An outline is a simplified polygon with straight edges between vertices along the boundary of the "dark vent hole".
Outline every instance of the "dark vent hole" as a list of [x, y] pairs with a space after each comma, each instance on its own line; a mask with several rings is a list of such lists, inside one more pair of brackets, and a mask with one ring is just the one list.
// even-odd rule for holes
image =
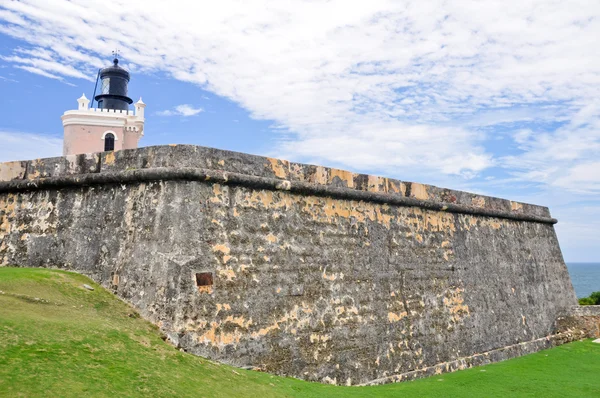
[[212, 286], [213, 284], [213, 274], [210, 272], [205, 272], [201, 273], [197, 273], [195, 274], [196, 286], [200, 287], [205, 286]]

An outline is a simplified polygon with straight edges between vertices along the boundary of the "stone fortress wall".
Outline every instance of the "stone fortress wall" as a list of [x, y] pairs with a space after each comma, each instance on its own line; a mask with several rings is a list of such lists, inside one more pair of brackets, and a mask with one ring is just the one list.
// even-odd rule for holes
[[202, 147], [166, 146], [0, 164], [0, 264], [7, 265], [57, 267], [85, 273], [135, 306], [143, 316], [160, 326], [173, 342], [188, 351], [223, 362], [316, 381], [350, 385], [403, 380], [499, 360], [531, 352], [576, 338], [572, 333], [557, 330], [557, 318], [568, 314], [577, 302], [547, 208], [426, 185]]

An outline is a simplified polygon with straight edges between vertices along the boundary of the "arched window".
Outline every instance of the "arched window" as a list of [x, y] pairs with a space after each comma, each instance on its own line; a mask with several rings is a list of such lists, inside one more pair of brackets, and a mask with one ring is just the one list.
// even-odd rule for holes
[[104, 137], [104, 151], [114, 151], [115, 137], [112, 133], [107, 133]]

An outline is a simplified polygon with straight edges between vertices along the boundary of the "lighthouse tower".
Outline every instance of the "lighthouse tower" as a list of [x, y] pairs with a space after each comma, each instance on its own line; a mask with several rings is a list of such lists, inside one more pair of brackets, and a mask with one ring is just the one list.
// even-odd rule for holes
[[143, 135], [145, 105], [141, 99], [134, 104], [134, 110], [128, 109], [133, 100], [128, 97], [128, 84], [130, 80], [130, 75], [128, 71], [118, 65], [119, 61], [116, 56], [112, 65], [103, 69], [99, 72], [100, 84], [100, 94], [96, 95], [97, 108], [89, 108], [90, 100], [83, 95], [78, 99], [78, 109], [65, 112], [62, 117], [64, 133], [63, 155], [111, 151], [137, 148], [139, 140]]

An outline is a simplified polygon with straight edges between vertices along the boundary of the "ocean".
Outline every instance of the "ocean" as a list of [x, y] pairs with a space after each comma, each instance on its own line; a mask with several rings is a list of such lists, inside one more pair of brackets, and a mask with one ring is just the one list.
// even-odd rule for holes
[[574, 289], [578, 298], [587, 297], [593, 292], [600, 291], [600, 263], [567, 263], [567, 267], [571, 278]]

